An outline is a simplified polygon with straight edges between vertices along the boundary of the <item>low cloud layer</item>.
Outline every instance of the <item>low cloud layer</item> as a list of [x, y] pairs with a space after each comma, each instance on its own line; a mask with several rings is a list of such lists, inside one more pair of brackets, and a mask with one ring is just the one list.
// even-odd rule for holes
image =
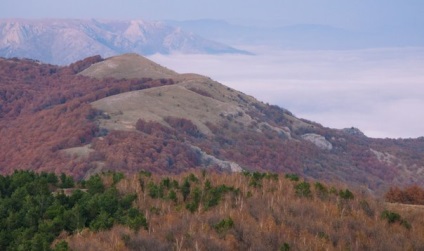
[[289, 110], [299, 117], [318, 122], [325, 126], [334, 128], [359, 127], [367, 136], [374, 137], [406, 138], [424, 136], [424, 58], [424, 48], [397, 48], [339, 51], [296, 51], [278, 50], [262, 47], [264, 48], [245, 48], [255, 52], [255, 56], [239, 55], [154, 55], [149, 58], [181, 73], [192, 72], [206, 75], [224, 84], [253, 96], [262, 101], [281, 106]]

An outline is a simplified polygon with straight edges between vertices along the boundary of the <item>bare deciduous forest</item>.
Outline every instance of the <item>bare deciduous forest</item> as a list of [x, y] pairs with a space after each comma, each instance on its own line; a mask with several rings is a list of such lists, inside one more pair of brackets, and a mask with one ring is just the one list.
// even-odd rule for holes
[[69, 242], [70, 247], [76, 250], [96, 249], [113, 250], [290, 250], [417, 250], [424, 248], [422, 208], [411, 211], [404, 211], [399, 208], [388, 207], [383, 201], [379, 201], [365, 195], [360, 191], [351, 191], [342, 185], [331, 185], [311, 180], [305, 180], [295, 175], [281, 175], [266, 173], [221, 174], [214, 172], [198, 172], [170, 176], [152, 175], [144, 172], [121, 180], [116, 186], [121, 193], [137, 193], [136, 205], [145, 214], [148, 224], [148, 229], [134, 232], [127, 227], [117, 225], [106, 231], [98, 232], [84, 231], [76, 235], [62, 237]]

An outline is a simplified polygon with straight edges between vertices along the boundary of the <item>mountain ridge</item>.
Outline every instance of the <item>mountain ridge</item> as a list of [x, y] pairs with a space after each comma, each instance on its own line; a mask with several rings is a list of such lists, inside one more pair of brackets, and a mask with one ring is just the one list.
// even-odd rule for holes
[[[142, 170], [158, 173], [177, 173], [200, 168], [214, 169], [223, 172], [234, 170], [263, 171], [297, 173], [310, 178], [344, 183], [380, 194], [390, 186], [399, 185], [422, 184], [424, 161], [424, 139], [372, 139], [365, 136], [356, 129], [342, 130], [328, 128], [314, 122], [297, 118], [288, 111], [280, 107], [266, 104], [204, 76], [193, 74], [178, 74], [169, 70], [133, 53], [105, 59], [94, 57], [63, 67], [48, 65], [31, 60], [1, 59], [0, 114], [0, 164], [2, 173], [9, 173], [15, 169], [28, 169], [42, 171], [64, 172], [80, 178], [108, 170], [136, 173]], [[126, 61], [121, 59], [128, 60], [116, 75], [106, 71], [96, 77], [82, 74], [92, 72], [99, 67]], [[140, 74], [130, 76], [135, 70]]]
[[9, 57], [33, 58], [47, 63], [65, 65], [90, 56], [96, 54], [106, 57], [131, 52], [146, 55], [158, 53], [167, 54], [174, 52], [187, 53], [209, 53], [213, 54], [230, 53], [248, 53], [223, 44], [207, 40], [191, 32], [187, 32], [179, 28], [173, 27], [162, 22], [138, 20], [122, 21], [87, 19], [0, 19], [0, 56]]

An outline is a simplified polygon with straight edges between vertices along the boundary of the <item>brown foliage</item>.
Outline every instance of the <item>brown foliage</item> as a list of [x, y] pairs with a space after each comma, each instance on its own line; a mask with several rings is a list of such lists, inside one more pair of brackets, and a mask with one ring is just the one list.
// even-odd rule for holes
[[407, 187], [403, 190], [402, 190], [398, 187], [392, 187], [385, 195], [386, 202], [387, 201], [393, 203], [413, 204], [416, 205], [424, 205], [424, 189], [416, 185], [411, 186]]
[[78, 61], [74, 63], [70, 64], [68, 68], [75, 74], [80, 72], [86, 69], [92, 65], [93, 64], [103, 61], [103, 59], [101, 56], [97, 55], [95, 56], [89, 57], [83, 60]]
[[[357, 191], [353, 200], [345, 200], [336, 193], [328, 192], [325, 198], [317, 195], [323, 191], [312, 187], [312, 197], [296, 197], [295, 185], [303, 181], [291, 181], [281, 176], [269, 176], [261, 180], [261, 186], [250, 186], [253, 177], [242, 174], [225, 175], [207, 171], [202, 173], [194, 172], [197, 181], [191, 182], [191, 193], [197, 189], [203, 190], [207, 182], [216, 187], [223, 185], [238, 189], [239, 193], [230, 193], [223, 197], [217, 206], [207, 209], [201, 207], [192, 213], [185, 207], [185, 203], [180, 197], [177, 203], [166, 198], [152, 198], [146, 185], [150, 183], [159, 184], [167, 177], [182, 184], [189, 174], [185, 173], [174, 176], [153, 175], [149, 177], [142, 174], [131, 176], [117, 183], [121, 192], [136, 192], [138, 196], [136, 204], [145, 214], [149, 223], [149, 229], [133, 232], [123, 227], [116, 227], [109, 231], [96, 233], [88, 233], [67, 237], [71, 248], [89, 250], [90, 246], [97, 247], [107, 250], [141, 250], [170, 250], [279, 250], [285, 243], [293, 250], [421, 250], [424, 246], [422, 235], [424, 231], [424, 211], [402, 212], [402, 217], [410, 223], [412, 228], [408, 229], [398, 223], [389, 224], [385, 219], [379, 217], [385, 206]], [[222, 220], [231, 219], [233, 223], [220, 231], [216, 227]], [[335, 186], [330, 190], [344, 190], [344, 187]], [[101, 245], [108, 238], [111, 246]], [[323, 187], [330, 187], [327, 183]]]
[[30, 60], [0, 59], [0, 172], [5, 173], [10, 173], [15, 169], [29, 169], [43, 171], [65, 172], [81, 178], [91, 164], [75, 161], [58, 150], [87, 144], [99, 134], [99, 129], [93, 121], [96, 116], [101, 116], [101, 112], [92, 109], [88, 103], [102, 98], [124, 92], [169, 84], [173, 81], [144, 79], [134, 80], [98, 80], [76, 75], [75, 73], [102, 59], [98, 57], [92, 57], [66, 67], [61, 67], [44, 64]]
[[163, 119], [174, 129], [180, 132], [181, 133], [186, 134], [195, 138], [199, 138], [203, 137], [203, 135], [197, 127], [197, 126], [193, 124], [190, 120], [183, 118], [171, 117], [167, 117]]
[[160, 131], [154, 132], [156, 134], [143, 134], [136, 132], [113, 131], [105, 137], [101, 139], [95, 139], [92, 144], [93, 148], [105, 158], [101, 159], [106, 163], [106, 169], [113, 170], [119, 170], [128, 173], [135, 173], [141, 170], [146, 170], [157, 173], [178, 173], [188, 169], [200, 165], [197, 161], [195, 153], [190, 147], [171, 137], [171, 136]]

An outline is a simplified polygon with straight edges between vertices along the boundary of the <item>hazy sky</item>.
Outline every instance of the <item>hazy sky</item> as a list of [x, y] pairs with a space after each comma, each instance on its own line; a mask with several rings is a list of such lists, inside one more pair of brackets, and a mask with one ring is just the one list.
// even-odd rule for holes
[[284, 23], [303, 23], [326, 24], [350, 28], [370, 28], [391, 25], [424, 25], [424, 1], [420, 0], [303, 0], [217, 0], [211, 1], [197, 0], [92, 0], [0, 0], [0, 18], [16, 17], [25, 18], [110, 18], [114, 19], [141, 18], [155, 20], [172, 19], [181, 20], [210, 18], [214, 19], [237, 20], [256, 20], [273, 21], [278, 20]]

